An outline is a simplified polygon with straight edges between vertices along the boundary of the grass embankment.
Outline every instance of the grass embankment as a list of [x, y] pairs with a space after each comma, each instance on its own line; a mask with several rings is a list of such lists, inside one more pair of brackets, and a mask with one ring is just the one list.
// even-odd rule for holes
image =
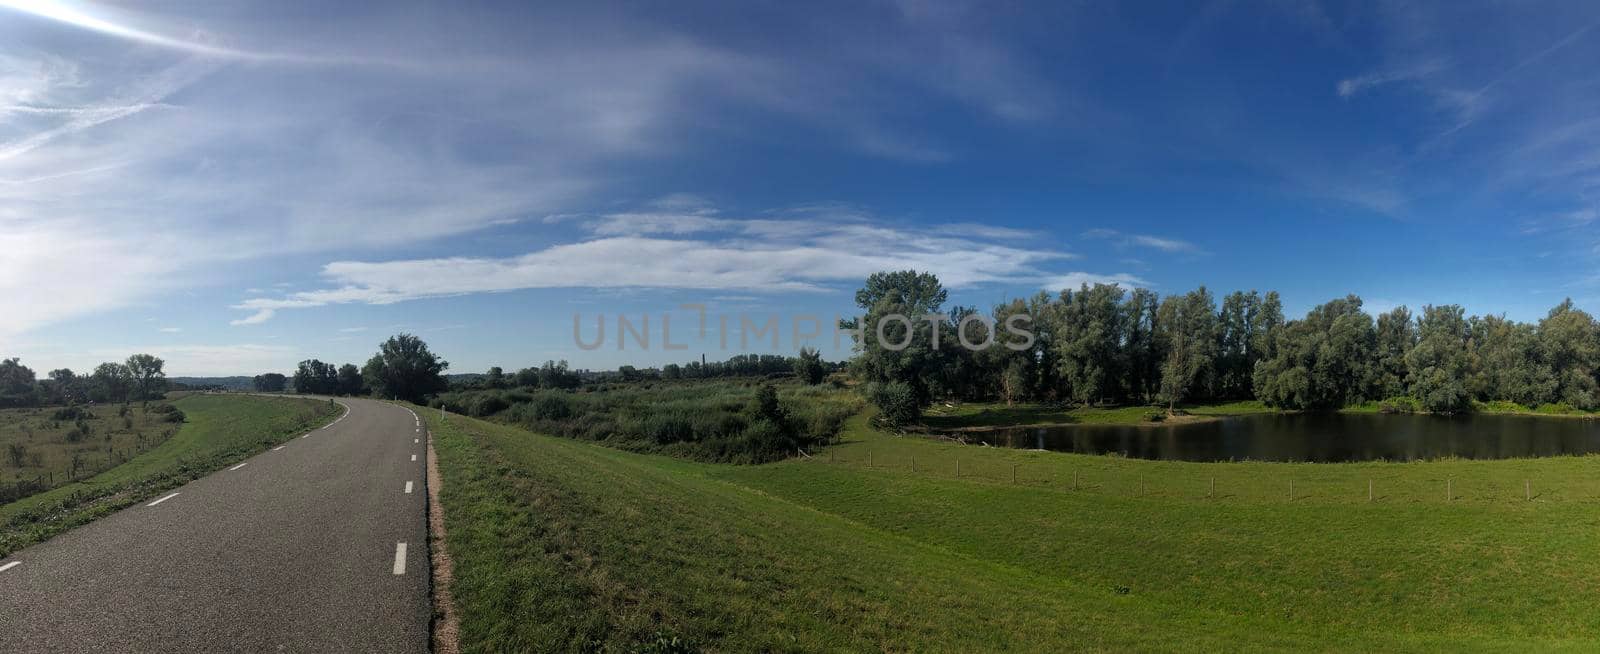
[[[974, 447], [877, 433], [858, 416], [832, 454], [762, 466], [724, 466], [628, 453], [453, 416], [434, 427], [463, 643], [470, 652], [630, 648], [675, 637], [696, 648], [719, 651], [1266, 650], [1591, 650], [1600, 644], [1600, 611], [1591, 600], [1600, 572], [1592, 541], [1600, 490], [1600, 458], [1390, 464], [1189, 464]], [[1522, 479], [1534, 479], [1535, 501], [1522, 501]], [[1456, 479], [1454, 502], [1444, 498], [1444, 479]], [[1366, 502], [1366, 480], [1376, 479], [1376, 502]], [[1072, 471], [1079, 471], [1082, 491], [1071, 489]], [[1205, 496], [1214, 476], [1217, 496]]]
[[287, 438], [330, 421], [344, 410], [340, 406], [324, 401], [296, 398], [275, 398], [241, 395], [191, 395], [173, 403], [187, 415], [187, 422], [163, 443], [101, 474], [0, 506], [0, 556], [67, 530], [214, 471], [280, 443]]
[[[1080, 407], [1031, 403], [1007, 404], [990, 402], [970, 402], [951, 405], [937, 404], [925, 413], [923, 421], [927, 427], [937, 430], [983, 429], [1024, 426], [1064, 425], [1073, 424], [1151, 426], [1211, 419], [1230, 416], [1280, 412], [1257, 401], [1234, 402], [1180, 407], [1182, 415], [1167, 416], [1167, 408], [1162, 406]], [[1151, 420], [1159, 415], [1160, 420]]]

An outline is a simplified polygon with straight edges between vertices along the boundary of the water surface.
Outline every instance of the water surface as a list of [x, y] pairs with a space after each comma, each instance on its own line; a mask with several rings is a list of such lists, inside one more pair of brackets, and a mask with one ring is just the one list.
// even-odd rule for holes
[[1303, 413], [1243, 416], [1198, 423], [1144, 426], [1080, 425], [1011, 428], [961, 434], [964, 438], [1001, 446], [1093, 454], [1118, 454], [1134, 458], [1207, 462], [1236, 460], [1336, 462], [1381, 460], [1402, 461], [1451, 457], [1490, 459], [1600, 453], [1600, 420], [1542, 417], [1483, 415], [1451, 417], [1412, 415]]

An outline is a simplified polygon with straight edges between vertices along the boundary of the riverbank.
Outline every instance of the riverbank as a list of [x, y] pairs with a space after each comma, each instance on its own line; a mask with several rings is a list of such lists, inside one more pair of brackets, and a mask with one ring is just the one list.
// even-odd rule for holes
[[1178, 415], [1169, 416], [1165, 406], [1077, 407], [1032, 403], [1006, 404], [995, 402], [937, 403], [925, 412], [922, 423], [933, 431], [973, 431], [1020, 427], [1051, 427], [1078, 425], [1160, 426], [1213, 421], [1228, 417], [1282, 412], [1256, 400], [1224, 403], [1180, 406]]
[[[1259, 401], [1252, 400], [1223, 403], [1180, 406], [1178, 415], [1168, 416], [1165, 406], [1145, 405], [1110, 407], [1073, 407], [1055, 404], [1023, 403], [1011, 405], [995, 402], [937, 403], [925, 412], [922, 423], [928, 430], [946, 432], [979, 431], [1025, 427], [1057, 427], [1077, 425], [1101, 425], [1154, 427], [1208, 422], [1230, 417], [1270, 414], [1291, 414], [1297, 411], [1272, 408]], [[1474, 402], [1474, 414], [1576, 419], [1600, 419], [1600, 413], [1578, 410], [1564, 405], [1548, 404], [1532, 408], [1506, 401]], [[1340, 413], [1365, 414], [1393, 413], [1427, 415], [1426, 411], [1408, 409], [1405, 404], [1390, 400], [1366, 402], [1341, 409]]]

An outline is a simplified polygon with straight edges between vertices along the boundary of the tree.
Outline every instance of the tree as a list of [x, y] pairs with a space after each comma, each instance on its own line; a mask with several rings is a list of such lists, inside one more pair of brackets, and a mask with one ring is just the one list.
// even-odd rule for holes
[[1166, 352], [1161, 369], [1160, 397], [1168, 406], [1170, 413], [1177, 405], [1193, 396], [1208, 397], [1214, 382], [1218, 327], [1214, 301], [1209, 291], [1204, 286], [1183, 296], [1168, 297], [1162, 304], [1158, 313], [1158, 323], [1165, 337]]
[[1418, 323], [1418, 342], [1404, 357], [1408, 373], [1407, 383], [1424, 408], [1431, 412], [1449, 414], [1471, 411], [1471, 397], [1468, 386], [1473, 367], [1471, 359], [1470, 330], [1462, 308], [1457, 305], [1426, 306]]
[[42, 384], [46, 402], [52, 404], [69, 404], [87, 398], [83, 388], [84, 380], [76, 375], [72, 370], [65, 368], [53, 370], [48, 373], [49, 380]]
[[1141, 401], [1149, 401], [1159, 393], [1159, 382], [1165, 355], [1157, 338], [1157, 316], [1159, 309], [1159, 298], [1156, 293], [1147, 289], [1139, 288], [1133, 290], [1123, 309], [1125, 320], [1125, 391], [1128, 397]]
[[281, 392], [286, 388], [288, 379], [285, 375], [278, 373], [265, 373], [265, 374], [254, 376], [253, 381], [254, 388], [260, 392]]
[[563, 360], [559, 361], [547, 360], [538, 370], [538, 385], [543, 388], [558, 389], [569, 389], [576, 388], [582, 382], [576, 375], [570, 372], [567, 361]]
[[1406, 381], [1409, 371], [1406, 357], [1416, 345], [1417, 334], [1412, 315], [1407, 307], [1399, 306], [1378, 316], [1376, 327], [1376, 358], [1374, 371], [1376, 391], [1379, 396], [1386, 398], [1407, 395]]
[[539, 376], [539, 369], [536, 367], [527, 367], [519, 370], [515, 373], [514, 378], [516, 385], [522, 387], [538, 387], [540, 383]]
[[1549, 365], [1556, 382], [1556, 399], [1577, 408], [1588, 410], [1600, 407], [1600, 387], [1597, 387], [1596, 374], [1600, 367], [1600, 329], [1589, 314], [1575, 308], [1572, 300], [1568, 299], [1549, 312], [1546, 318], [1540, 321], [1538, 328], [1540, 346], [1544, 360]]
[[293, 378], [293, 382], [297, 393], [308, 394], [331, 395], [339, 394], [340, 388], [337, 368], [331, 364], [315, 359], [310, 359], [299, 363]]
[[441, 373], [448, 368], [448, 363], [436, 356], [420, 338], [409, 334], [399, 334], [390, 338], [381, 345], [378, 353], [369, 360], [361, 371], [369, 387], [379, 396], [395, 398], [415, 403], [422, 403], [428, 397], [448, 389], [448, 383]]
[[153, 399], [165, 386], [164, 360], [149, 354], [134, 354], [128, 358], [125, 364], [130, 374], [139, 400], [146, 400]]
[[361, 371], [354, 364], [346, 363], [339, 367], [337, 374], [337, 389], [339, 394], [349, 396], [363, 395], [367, 393]]
[[814, 348], [802, 347], [799, 351], [795, 367], [795, 374], [807, 384], [814, 385], [821, 383], [826, 375], [826, 370], [818, 350]]
[[1540, 348], [1538, 331], [1534, 325], [1514, 322], [1499, 316], [1488, 316], [1473, 319], [1471, 323], [1477, 368], [1470, 386], [1475, 397], [1481, 401], [1508, 400], [1530, 407], [1555, 400], [1557, 396], [1557, 382]]
[[[908, 390], [916, 411], [883, 412], [884, 419], [901, 425], [907, 417], [914, 421], [931, 398], [931, 390], [940, 371], [941, 355], [934, 342], [936, 326], [944, 323], [925, 320], [925, 316], [940, 314], [947, 294], [933, 274], [907, 271], [873, 273], [856, 295], [856, 305], [867, 312], [861, 320], [841, 321], [840, 328], [853, 330], [857, 355], [854, 363], [859, 376], [870, 383], [897, 383], [905, 388], [896, 387], [896, 396]], [[945, 339], [953, 338], [953, 334], [942, 334]], [[881, 393], [873, 396], [883, 398], [889, 397]]]
[[113, 362], [105, 362], [97, 366], [92, 375], [95, 391], [104, 401], [127, 402], [133, 384], [133, 375], [126, 365]]
[[1372, 370], [1376, 347], [1376, 333], [1371, 317], [1361, 310], [1362, 303], [1359, 297], [1352, 295], [1319, 306], [1311, 310], [1304, 319], [1290, 322], [1279, 331], [1272, 348], [1274, 355], [1257, 366], [1253, 380], [1258, 398], [1270, 406], [1294, 409], [1333, 410], [1368, 399], [1372, 386]]
[[31, 406], [38, 403], [35, 374], [33, 370], [20, 364], [20, 358], [0, 359], [0, 406]]
[[1057, 324], [1059, 328], [1055, 344], [1061, 378], [1073, 400], [1086, 405], [1106, 400], [1120, 400], [1123, 375], [1124, 359], [1122, 348], [1126, 326], [1122, 312], [1123, 290], [1115, 284], [1097, 284], [1091, 287], [1085, 283], [1075, 296], [1070, 290], [1062, 292]]
[[484, 384], [486, 388], [496, 389], [505, 388], [508, 384], [502, 368], [499, 366], [493, 366], [488, 369], [484, 379]]

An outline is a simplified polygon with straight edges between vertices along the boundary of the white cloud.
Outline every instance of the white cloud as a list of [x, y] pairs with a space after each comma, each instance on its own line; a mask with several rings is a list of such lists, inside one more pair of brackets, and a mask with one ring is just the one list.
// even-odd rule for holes
[[736, 291], [822, 291], [835, 285], [855, 283], [876, 271], [910, 269], [932, 271], [949, 287], [958, 288], [987, 283], [1034, 283], [1048, 275], [1041, 267], [1073, 257], [1065, 252], [1020, 247], [974, 237], [955, 238], [939, 225], [926, 229], [899, 228], [861, 220], [811, 219], [711, 219], [703, 212], [691, 214], [612, 214], [586, 222], [595, 238], [550, 247], [520, 256], [499, 258], [463, 257], [375, 262], [341, 261], [328, 264], [322, 270], [331, 287], [273, 298], [259, 297], [239, 302], [234, 308], [259, 312], [245, 320], [268, 319], [275, 310], [350, 303], [386, 304], [423, 298], [537, 288], [661, 288]]
[[359, 327], [352, 327], [342, 328], [337, 331], [344, 333], [355, 333], [364, 332], [369, 330], [369, 328], [364, 326]]
[[234, 320], [230, 321], [230, 325], [237, 326], [261, 324], [275, 316], [275, 309], [269, 308], [263, 308], [244, 318]]
[[1192, 243], [1179, 239], [1137, 234], [1125, 234], [1114, 229], [1102, 228], [1095, 228], [1084, 232], [1082, 237], [1090, 239], [1109, 240], [1123, 247], [1135, 246], [1155, 249], [1169, 253], [1203, 254], [1204, 250]]
[[179, 333], [183, 331], [183, 329], [178, 327], [172, 327], [163, 327], [158, 330], [163, 333]]

